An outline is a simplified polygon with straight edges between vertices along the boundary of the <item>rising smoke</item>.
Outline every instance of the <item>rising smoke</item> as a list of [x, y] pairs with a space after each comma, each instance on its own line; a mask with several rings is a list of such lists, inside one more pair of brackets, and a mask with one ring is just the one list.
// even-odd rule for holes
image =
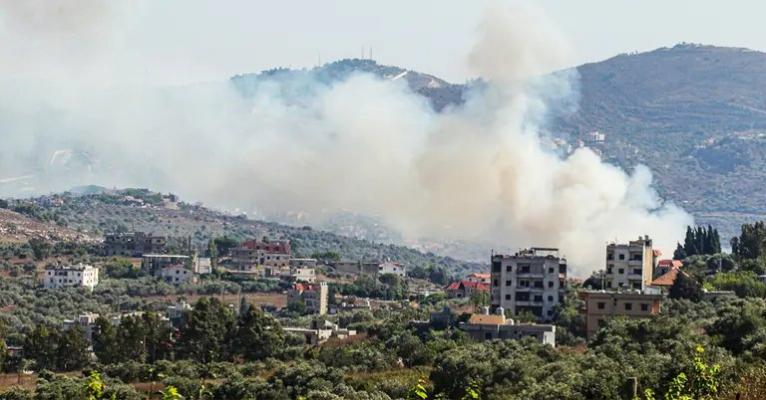
[[[576, 72], [548, 73], [565, 65], [568, 56], [565, 42], [538, 10], [493, 8], [487, 12], [468, 63], [490, 83], [469, 94], [464, 105], [435, 113], [423, 98], [411, 92], [403, 81], [389, 81], [360, 73], [336, 84], [310, 83], [311, 91], [299, 100], [285, 94], [282, 82], [263, 82], [254, 97], [244, 97], [227, 83], [176, 88], [132, 87], [93, 88], [73, 75], [65, 82], [42, 83], [7, 78], [0, 82], [0, 180], [31, 173], [49, 176], [41, 190], [61, 190], [76, 184], [98, 183], [107, 186], [137, 186], [172, 192], [216, 206], [271, 213], [301, 211], [310, 216], [340, 210], [377, 216], [409, 238], [463, 239], [497, 244], [506, 249], [531, 245], [561, 247], [579, 277], [603, 266], [604, 242], [615, 239], [628, 240], [647, 233], [668, 251], [692, 218], [673, 204], [663, 204], [651, 186], [651, 173], [642, 166], [630, 174], [603, 162], [589, 149], [579, 149], [564, 158], [546, 149], [541, 133], [551, 101], [558, 106], [576, 103]], [[87, 167], [79, 169], [66, 162], [67, 174], [57, 174], [61, 159], [81, 158]], [[3, 25], [18, 35], [24, 32], [17, 21]]]

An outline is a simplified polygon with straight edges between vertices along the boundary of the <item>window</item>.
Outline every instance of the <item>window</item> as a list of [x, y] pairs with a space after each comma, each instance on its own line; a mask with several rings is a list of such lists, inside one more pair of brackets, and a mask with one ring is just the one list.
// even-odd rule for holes
[[535, 295], [534, 297], [534, 301], [537, 302], [541, 302], [543, 301], [543, 297], [540, 295]]
[[530, 271], [530, 266], [526, 265], [520, 267], [520, 272], [523, 273], [529, 273]]
[[499, 261], [493, 261], [492, 264], [492, 272], [497, 272], [497, 273], [501, 272], [501, 262]]
[[559, 273], [562, 274], [566, 274], [566, 264], [560, 264], [559, 267]]
[[493, 281], [493, 286], [497, 287], [498, 285], [499, 287], [498, 280], [496, 279], [494, 280]]
[[625, 259], [625, 255], [623, 254], [619, 254], [619, 260], [623, 260]]
[[641, 306], [641, 311], [644, 311], [645, 312], [649, 310], [649, 305], [645, 303], [642, 303]]
[[548, 270], [549, 275], [550, 274], [553, 274], [554, 272], [554, 268], [550, 267]]
[[642, 269], [638, 268], [634, 268], [632, 271], [633, 274], [641, 275], [642, 273]]
[[506, 294], [505, 296], [505, 300], [511, 301], [509, 300], [511, 300], [511, 296], [510, 294]]
[[506, 272], [512, 272], [512, 265], [507, 265], [506, 268]]
[[625, 270], [624, 268], [619, 268], [618, 271], [619, 274], [624, 274]]
[[632, 303], [626, 303], [625, 302], [624, 307], [626, 311], [631, 311], [632, 309]]
[[613, 260], [614, 257], [613, 253], [609, 252], [608, 254], [607, 252], [607, 260]]
[[543, 288], [543, 282], [541, 281], [535, 281], [534, 283], [534, 287], [537, 288]]
[[605, 309], [605, 303], [603, 302], [599, 302], [597, 303], [597, 307], [600, 311], [601, 310]]
[[606, 273], [608, 274], [612, 274], [613, 272], [613, 268], [611, 265], [607, 267]]
[[551, 288], [553, 288], [554, 284], [554, 282], [553, 281], [549, 281], [548, 283], [548, 287]]
[[548, 296], [548, 301], [551, 302], [555, 301], [554, 300], [553, 296], [551, 295]]
[[510, 280], [506, 280], [505, 284], [506, 286], [510, 286], [512, 285], [512, 281]]

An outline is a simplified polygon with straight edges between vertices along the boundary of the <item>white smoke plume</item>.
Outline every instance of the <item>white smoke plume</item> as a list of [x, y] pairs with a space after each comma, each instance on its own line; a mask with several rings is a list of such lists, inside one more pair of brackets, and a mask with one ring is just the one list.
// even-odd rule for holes
[[342, 209], [379, 217], [409, 238], [461, 239], [495, 244], [505, 249], [534, 245], [561, 247], [578, 277], [604, 266], [604, 242], [615, 239], [626, 241], [647, 233], [668, 252], [692, 218], [673, 204], [663, 204], [651, 186], [651, 173], [641, 166], [630, 175], [600, 160], [596, 153], [580, 148], [566, 158], [548, 150], [540, 133], [551, 101], [567, 105], [576, 100], [576, 72], [548, 73], [565, 65], [568, 48], [539, 10], [492, 8], [479, 27], [479, 39], [469, 59], [470, 65], [490, 83], [470, 94], [465, 104], [435, 113], [424, 98], [411, 92], [401, 80], [391, 81], [360, 74], [335, 84], [308, 83], [312, 92], [295, 101], [278, 81], [262, 83], [253, 98], [243, 96], [227, 83], [176, 88], [124, 87], [97, 90], [73, 80], [52, 91], [50, 86], [5, 79], [0, 84], [0, 179], [26, 174], [34, 166], [55, 169], [57, 149], [77, 149], [88, 161], [99, 160], [95, 168], [78, 172], [74, 180], [47, 182], [51, 191], [89, 182], [109, 186], [139, 186], [177, 193], [215, 206], [272, 213], [299, 211], [315, 216]]

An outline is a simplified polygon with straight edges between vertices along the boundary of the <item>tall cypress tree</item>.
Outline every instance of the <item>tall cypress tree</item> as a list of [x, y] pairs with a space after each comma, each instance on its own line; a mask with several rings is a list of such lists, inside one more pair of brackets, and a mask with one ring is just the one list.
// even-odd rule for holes
[[692, 230], [691, 226], [687, 226], [687, 229], [684, 241], [684, 250], [687, 256], [691, 256], [692, 255], [697, 254], [694, 234]]

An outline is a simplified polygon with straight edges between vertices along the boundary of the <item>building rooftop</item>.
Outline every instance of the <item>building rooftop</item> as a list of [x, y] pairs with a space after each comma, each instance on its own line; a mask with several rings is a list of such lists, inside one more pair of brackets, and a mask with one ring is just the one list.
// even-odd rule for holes
[[81, 263], [74, 265], [54, 265], [46, 267], [46, 270], [83, 270], [91, 268], [95, 268], [93, 266]]
[[652, 286], [672, 286], [676, 279], [679, 273], [683, 273], [677, 268], [672, 268], [666, 273], [653, 280], [651, 283]]
[[507, 321], [504, 315], [490, 314], [472, 314], [467, 324], [476, 325], [505, 325]]
[[630, 298], [651, 298], [662, 299], [662, 294], [645, 291], [634, 290], [626, 291], [615, 291], [593, 290], [582, 290], [577, 293], [581, 298], [586, 297], [594, 297], [609, 298], [613, 297]]
[[143, 257], [146, 258], [190, 258], [190, 257], [186, 255], [170, 254], [144, 254]]

